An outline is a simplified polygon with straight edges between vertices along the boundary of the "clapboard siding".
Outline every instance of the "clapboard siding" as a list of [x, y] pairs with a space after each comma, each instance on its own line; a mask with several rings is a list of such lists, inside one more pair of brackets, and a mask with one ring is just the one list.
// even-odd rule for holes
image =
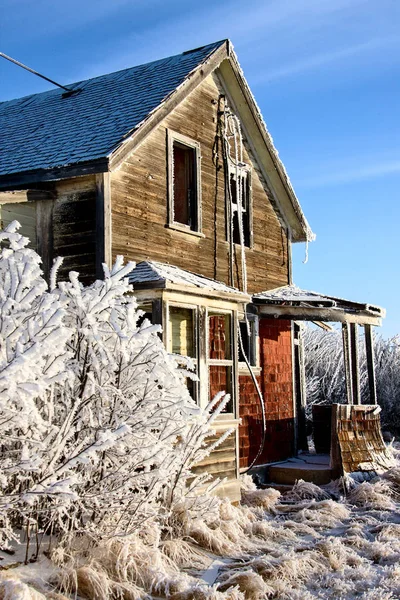
[[[211, 454], [193, 468], [193, 472], [196, 474], [210, 473], [212, 479], [225, 478], [232, 480], [236, 479], [236, 441], [235, 432], [232, 432]], [[207, 445], [211, 445], [216, 442], [223, 433], [224, 432], [219, 432], [207, 438]]]
[[[226, 232], [223, 170], [217, 171], [213, 161], [213, 153], [217, 124], [218, 99], [222, 89], [215, 74], [210, 76], [179, 105], [146, 139], [115, 172], [111, 173], [112, 241], [113, 257], [122, 253], [126, 259], [139, 261], [151, 259], [171, 263], [183, 268], [224, 282], [229, 284], [229, 256]], [[288, 278], [287, 236], [269, 198], [270, 192], [246, 143], [243, 160], [252, 165], [253, 231], [253, 248], [246, 250], [249, 292], [256, 292], [287, 284]], [[200, 142], [201, 146], [202, 230], [204, 239], [167, 228], [167, 128]], [[240, 288], [240, 246], [236, 250], [235, 284]]]
[[54, 203], [53, 216], [53, 256], [62, 256], [64, 260], [58, 276], [61, 280], [67, 278], [69, 271], [73, 270], [80, 273], [80, 280], [87, 284], [94, 282], [96, 271], [96, 191], [94, 175], [62, 181], [57, 184], [57, 196]]

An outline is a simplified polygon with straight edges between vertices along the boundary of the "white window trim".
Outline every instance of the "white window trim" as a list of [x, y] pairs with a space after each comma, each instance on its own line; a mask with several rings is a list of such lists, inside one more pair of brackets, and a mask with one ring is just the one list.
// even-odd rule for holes
[[[195, 304], [177, 302], [168, 300], [165, 301], [166, 319], [165, 325], [166, 335], [166, 344], [167, 352], [172, 354], [172, 348], [170, 345], [170, 339], [172, 342], [172, 337], [170, 317], [170, 307], [193, 310], [193, 344], [195, 353], [195, 357], [184, 357], [192, 361], [196, 366], [196, 375], [199, 376], [199, 310], [199, 306]], [[200, 406], [201, 402], [200, 395], [199, 381], [194, 381], [195, 396], [194, 401]]]
[[[231, 393], [231, 404], [233, 408], [232, 412], [221, 413], [218, 418], [229, 420], [230, 419], [235, 419], [236, 414], [238, 414], [237, 400], [236, 393], [237, 389], [236, 374], [235, 356], [236, 346], [234, 342], [236, 331], [235, 323], [236, 323], [234, 311], [217, 308], [211, 306], [206, 308], [206, 344], [205, 348], [206, 352], [205, 360], [206, 366], [208, 398], [209, 396], [209, 366], [231, 366], [231, 384], [232, 388]], [[227, 360], [209, 359], [209, 316], [223, 314], [224, 315], [228, 314], [230, 317], [231, 329], [230, 333], [231, 339], [231, 359]]]
[[[254, 348], [255, 356], [255, 365], [251, 365], [252, 371], [255, 375], [261, 375], [262, 369], [260, 362], [260, 352], [259, 329], [259, 316], [252, 314], [248, 314], [247, 317], [248, 321], [253, 322], [254, 326], [252, 333], [252, 343]], [[238, 361], [238, 367], [240, 375], [250, 375], [249, 370], [247, 364], [243, 361]], [[243, 320], [239, 321], [243, 323]]]
[[[171, 229], [199, 237], [205, 237], [202, 231], [202, 205], [201, 182], [201, 148], [199, 142], [177, 132], [167, 129], [167, 157], [168, 179], [167, 193], [168, 207], [168, 221], [167, 226]], [[173, 146], [174, 142], [178, 142], [195, 150], [196, 162], [196, 208], [197, 228], [193, 229], [187, 225], [174, 221], [174, 192], [173, 153]]]

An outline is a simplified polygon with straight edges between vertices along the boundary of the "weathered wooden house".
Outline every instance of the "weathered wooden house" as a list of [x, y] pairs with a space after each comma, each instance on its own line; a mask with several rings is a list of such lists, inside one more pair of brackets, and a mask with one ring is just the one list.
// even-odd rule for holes
[[[138, 264], [130, 277], [139, 301], [154, 323], [162, 323], [165, 346], [172, 352], [193, 358], [200, 381], [191, 385], [192, 396], [203, 406], [219, 389], [231, 392], [232, 401], [217, 423], [218, 432], [233, 427], [234, 432], [202, 468], [229, 478], [223, 492], [238, 499], [237, 474], [254, 463], [264, 465], [293, 456], [302, 444], [301, 418], [303, 406], [298, 320], [306, 319], [315, 321], [336, 320], [343, 322], [348, 335], [349, 397], [358, 402], [355, 339], [355, 324], [379, 325], [381, 309], [304, 293], [292, 286], [291, 243], [308, 241], [312, 234], [229, 42], [225, 40], [180, 55], [73, 84], [65, 94], [58, 89], [1, 103], [0, 208], [3, 226], [16, 218], [41, 256], [46, 273], [56, 255], [65, 257], [61, 276], [74, 269], [86, 284], [102, 273], [102, 262], [111, 263], [119, 253]], [[371, 361], [371, 395], [374, 386]]]

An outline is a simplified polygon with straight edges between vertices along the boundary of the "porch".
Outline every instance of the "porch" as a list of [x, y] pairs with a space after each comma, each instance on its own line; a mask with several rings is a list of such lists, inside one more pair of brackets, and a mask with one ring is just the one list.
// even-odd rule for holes
[[[262, 473], [262, 479], [281, 484], [292, 484], [299, 478], [318, 484], [323, 484], [347, 472], [388, 468], [390, 461], [380, 430], [379, 408], [377, 404], [373, 342], [373, 327], [380, 326], [385, 313], [384, 309], [373, 305], [354, 302], [303, 290], [293, 285], [253, 295], [253, 303], [257, 306], [259, 317], [292, 323], [293, 342], [294, 410], [294, 430], [295, 440], [294, 457], [272, 464], [264, 465], [264, 469], [252, 469]], [[301, 321], [310, 321], [325, 329], [332, 329], [328, 322], [341, 323], [342, 327], [343, 356], [346, 387], [345, 404], [320, 407], [320, 415], [314, 414], [312, 424], [315, 449], [309, 447], [307, 436], [304, 349]], [[360, 388], [359, 345], [359, 328], [363, 328], [368, 375], [368, 405], [362, 404]]]

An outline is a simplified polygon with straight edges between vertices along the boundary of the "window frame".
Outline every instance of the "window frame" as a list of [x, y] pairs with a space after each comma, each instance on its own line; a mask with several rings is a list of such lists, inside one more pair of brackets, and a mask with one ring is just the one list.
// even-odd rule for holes
[[[218, 416], [224, 419], [230, 419], [235, 418], [237, 411], [236, 402], [237, 404], [236, 393], [237, 388], [236, 377], [236, 368], [235, 351], [236, 353], [235, 335], [237, 335], [235, 324], [236, 323], [234, 311], [228, 309], [216, 308], [212, 306], [208, 306], [205, 312], [206, 324], [205, 347], [205, 362], [207, 378], [208, 401], [210, 401], [210, 385], [209, 366], [221, 366], [230, 367], [231, 371], [231, 389], [230, 393], [231, 397], [230, 403], [232, 408], [231, 412], [223, 412]], [[231, 359], [211, 359], [209, 355], [210, 345], [210, 340], [209, 317], [215, 315], [228, 315], [230, 318], [230, 347]]]
[[[167, 352], [175, 356], [182, 356], [192, 361], [196, 367], [194, 374], [199, 378], [200, 349], [199, 346], [199, 308], [197, 304], [183, 303], [178, 301], [166, 300], [165, 303], [165, 331], [166, 335], [165, 338], [166, 342], [165, 345]], [[172, 352], [172, 336], [170, 316], [170, 307], [192, 310], [193, 316], [193, 348], [195, 356], [193, 357], [189, 357], [185, 355], [179, 355]], [[199, 407], [200, 405], [200, 400], [199, 381], [193, 381], [194, 400]]]
[[[200, 237], [204, 237], [202, 230], [202, 206], [201, 183], [201, 147], [199, 142], [189, 137], [174, 131], [167, 129], [167, 168], [168, 174], [167, 197], [168, 208], [167, 215], [167, 227], [192, 235]], [[196, 218], [196, 227], [194, 230], [191, 226], [180, 223], [174, 220], [174, 188], [173, 184], [174, 178], [174, 170], [173, 151], [175, 142], [194, 150], [195, 154], [195, 168], [196, 172], [194, 177], [196, 185], [196, 206], [195, 210]]]
[[[33, 240], [29, 238], [30, 242], [28, 248], [33, 250], [38, 253], [39, 243], [38, 220], [38, 202], [31, 200], [22, 200], [19, 198], [15, 200], [0, 200], [0, 229], [3, 227], [2, 222], [1, 212], [1, 207], [9, 206], [22, 205], [31, 206], [34, 213], [32, 217], [34, 222], [35, 239]], [[21, 228], [17, 231], [22, 235], [24, 235], [23, 228], [23, 224], [21, 224]], [[16, 218], [12, 220], [18, 220], [18, 215]]]
[[[248, 231], [249, 245], [244, 244], [244, 247], [251, 249], [254, 247], [253, 222], [253, 204], [252, 181], [252, 172], [253, 170], [251, 165], [247, 163], [242, 163], [239, 167], [239, 175], [245, 173], [246, 179], [246, 185], [248, 192], [248, 221], [249, 233]], [[231, 180], [232, 175], [236, 181], [237, 170], [235, 165], [230, 160], [228, 167], [228, 175], [229, 187]], [[226, 220], [226, 240], [229, 241], [231, 233], [229, 219], [229, 214], [227, 211]], [[233, 241], [234, 246], [239, 246], [242, 244]], [[229, 194], [231, 193], [229, 188]], [[233, 232], [233, 226], [232, 228], [232, 234]]]
[[[252, 314], [247, 314], [247, 319], [252, 326], [251, 331], [250, 344], [251, 342], [250, 358], [249, 362], [252, 369], [253, 373], [257, 374], [261, 374], [260, 355], [259, 328], [259, 316]], [[240, 354], [238, 350], [238, 368], [241, 375], [246, 374], [250, 375], [248, 367], [245, 361], [240, 361], [239, 357]], [[239, 323], [245, 323], [245, 319], [240, 319]], [[254, 364], [252, 364], [252, 359], [254, 360]], [[238, 348], [239, 351], [239, 345]]]

